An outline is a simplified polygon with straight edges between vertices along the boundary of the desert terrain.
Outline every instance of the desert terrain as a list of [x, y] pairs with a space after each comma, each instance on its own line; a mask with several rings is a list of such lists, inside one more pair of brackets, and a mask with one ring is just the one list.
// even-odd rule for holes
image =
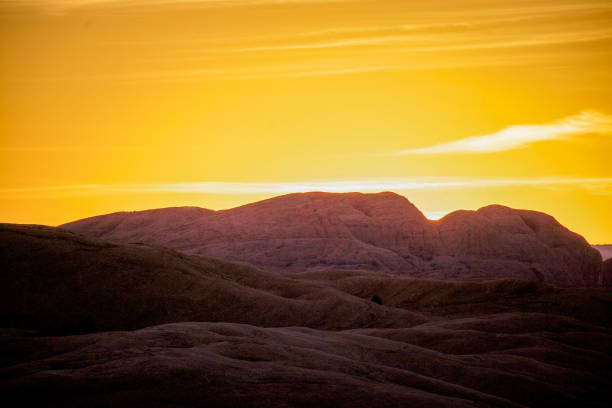
[[0, 394], [5, 407], [108, 408], [609, 408], [612, 401], [612, 0], [0, 0]]
[[391, 270], [316, 267], [298, 272], [200, 256], [140, 242], [123, 244], [86, 237], [62, 228], [27, 225], [2, 224], [0, 231], [0, 255], [4, 265], [1, 277], [0, 387], [7, 398], [15, 397], [27, 405], [102, 407], [106, 406], [213, 407], [406, 406], [459, 407], [607, 406], [611, 363], [612, 329], [610, 321], [612, 291], [601, 287], [560, 287], [536, 280], [467, 276], [462, 279], [426, 279]]
[[60, 226], [91, 238], [125, 244], [137, 242], [167, 247], [189, 254], [250, 263], [269, 270], [300, 272], [330, 269], [364, 269], [432, 279], [498, 278], [529, 279], [565, 287], [604, 286], [609, 285], [609, 276], [602, 274], [600, 253], [589, 245], [584, 238], [561, 225], [552, 217], [541, 212], [514, 209], [499, 205], [486, 206], [476, 211], [455, 211], [437, 221], [429, 221], [406, 197], [390, 192], [374, 194], [352, 193], [312, 193], [285, 195], [227, 210], [217, 211], [193, 207], [169, 208], [135, 212], [123, 212], [88, 218]]

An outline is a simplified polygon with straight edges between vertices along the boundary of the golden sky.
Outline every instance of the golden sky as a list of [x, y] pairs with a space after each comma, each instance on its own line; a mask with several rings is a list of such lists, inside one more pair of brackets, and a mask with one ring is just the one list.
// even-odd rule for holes
[[612, 0], [31, 0], [0, 0], [0, 222], [56, 224], [107, 212], [187, 205], [221, 209], [289, 192], [317, 190], [369, 192], [391, 190], [406, 196], [432, 219], [456, 209], [474, 209], [493, 203], [547, 212], [593, 243], [612, 243]]

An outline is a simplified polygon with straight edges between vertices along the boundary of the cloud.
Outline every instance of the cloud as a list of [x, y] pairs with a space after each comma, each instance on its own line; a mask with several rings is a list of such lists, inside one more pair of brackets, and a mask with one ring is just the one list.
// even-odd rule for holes
[[[295, 4], [311, 4], [358, 3], [364, 0], [11, 0], [8, 4], [19, 4], [39, 6], [53, 13], [62, 13], [74, 9], [88, 7], [101, 7], [117, 9], [131, 9], [140, 10], [148, 8], [169, 8], [173, 9], [190, 8], [213, 8], [288, 5]], [[537, 15], [564, 12], [577, 12], [585, 10], [606, 10], [611, 7], [605, 0], [588, 2], [583, 1], [560, 4], [556, 1], [548, 1], [521, 7], [510, 1], [492, 2], [492, 6], [472, 8], [469, 2], [457, 2], [460, 11], [456, 12], [455, 7], [450, 7], [446, 10], [435, 10], [436, 14], [446, 14], [453, 15], [458, 18], [463, 18], [467, 14], [487, 16], [492, 13], [510, 16], [526, 14]], [[417, 3], [427, 4], [428, 2], [422, 1]]]
[[[464, 43], [451, 44], [431, 45], [398, 49], [402, 53], [423, 53], [453, 51], [462, 51], [490, 49], [524, 47], [589, 42], [603, 40], [612, 38], [612, 30], [605, 29], [603, 30], [583, 30], [572, 32], [563, 32], [551, 34], [533, 35], [528, 38], [502, 39], [483, 42], [471, 37], [458, 38]], [[357, 47], [372, 46], [406, 42], [441, 40], [443, 38], [435, 38], [425, 36], [409, 35], [392, 35], [390, 36], [376, 36], [317, 43], [249, 47], [245, 48], [228, 49], [227, 52], [289, 51], [294, 50], [305, 50], [346, 47]]]
[[58, 145], [54, 146], [46, 145], [48, 146], [36, 145], [28, 145], [24, 146], [0, 146], [0, 152], [63, 152], [67, 151], [84, 152], [115, 152], [141, 150], [154, 150], [155, 146], [117, 145]]
[[246, 52], [269, 51], [279, 51], [296, 50], [309, 49], [332, 48], [344, 47], [361, 46], [377, 45], [415, 40], [416, 36], [382, 36], [378, 37], [373, 37], [350, 39], [320, 43], [304, 44], [296, 44], [273, 46], [265, 46], [233, 49], [227, 50], [231, 52]]
[[141, 10], [149, 8], [161, 9], [164, 8], [179, 9], [184, 8], [219, 8], [234, 7], [275, 5], [292, 4], [311, 4], [342, 3], [356, 1], [354, 0], [18, 0], [13, 3], [20, 3], [27, 6], [35, 6], [40, 7], [50, 13], [55, 14], [63, 14], [74, 9], [97, 7], [101, 7], [117, 9], [130, 9]]
[[535, 142], [560, 139], [566, 139], [576, 135], [594, 133], [612, 133], [612, 116], [595, 111], [584, 111], [576, 115], [567, 117], [549, 124], [529, 125], [512, 125], [492, 134], [473, 136], [458, 140], [426, 147], [404, 150], [393, 154], [398, 155], [458, 154], [463, 153], [491, 153], [520, 148]]
[[[250, 66], [239, 68], [188, 70], [133, 72], [114, 74], [86, 75], [76, 75], [60, 77], [21, 78], [13, 82], [40, 82], [67, 81], [106, 81], [110, 80], [131, 82], [154, 81], [180, 82], [187, 81], [212, 81], [257, 80], [322, 76], [346, 75], [406, 69], [399, 65], [363, 66], [340, 67], [336, 64], [326, 64], [328, 65], [276, 66]], [[424, 66], [419, 69], [433, 69], [437, 66]]]
[[597, 193], [610, 192], [612, 188], [612, 178], [542, 178], [520, 179], [488, 178], [432, 177], [422, 177], [418, 178], [405, 178], [354, 180], [285, 182], [226, 182], [220, 181], [163, 183], [103, 184], [73, 185], [4, 189], [0, 189], [0, 196], [7, 199], [34, 198], [52, 198], [74, 196], [171, 193], [188, 194], [262, 195], [267, 194], [272, 195], [316, 191], [337, 192], [354, 192], [409, 191], [475, 189], [498, 187], [535, 187], [540, 188], [581, 187]]
[[[251, 13], [253, 6], [269, 7], [295, 5], [297, 12], [275, 13], [278, 25], [274, 30], [245, 27], [236, 28], [229, 24], [203, 25], [202, 29], [176, 30], [175, 15], [168, 16], [168, 26], [150, 35], [137, 35], [140, 23], [127, 35], [93, 36], [107, 23], [93, 24], [88, 29], [87, 42], [112, 55], [122, 55], [121, 64], [106, 64], [103, 70], [96, 65], [76, 64], [60, 69], [16, 70], [3, 79], [12, 82], [94, 81], [191, 81], [259, 80], [339, 75], [372, 72], [407, 70], [427, 71], [436, 69], [520, 65], [572, 65], [585, 56], [601, 57], [601, 51], [612, 37], [610, 22], [611, 3], [603, 1], [541, 2], [518, 5], [510, 0], [491, 2], [484, 6], [468, 1], [458, 1], [443, 10], [427, 7], [427, 0], [415, 0], [414, 12], [407, 13], [407, 9], [398, 2], [389, 2], [388, 11], [381, 14], [366, 7], [361, 0], [13, 0], [5, 3], [36, 6], [41, 10], [60, 15], [83, 11], [92, 11], [96, 18], [117, 14], [162, 13], [171, 9], [205, 10], [204, 16], [220, 8], [236, 7], [236, 12]], [[346, 2], [346, 7], [356, 9], [345, 18], [329, 21], [303, 19], [303, 5], [318, 5]], [[522, 52], [520, 58], [515, 54], [525, 47], [542, 47], [538, 52]], [[594, 42], [591, 47], [561, 47], [557, 45], [585, 43]], [[80, 20], [66, 19], [67, 33]], [[153, 67], [166, 67], [159, 71]]]

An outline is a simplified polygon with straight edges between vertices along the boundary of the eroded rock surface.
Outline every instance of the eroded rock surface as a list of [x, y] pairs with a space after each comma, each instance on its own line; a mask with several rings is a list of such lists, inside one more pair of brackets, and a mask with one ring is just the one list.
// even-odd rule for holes
[[393, 193], [366, 194], [305, 193], [282, 196], [227, 210], [215, 211], [192, 208], [172, 208], [129, 213], [123, 212], [89, 218], [66, 224], [61, 227], [90, 237], [120, 243], [138, 242], [169, 247], [187, 253], [235, 261], [244, 261], [266, 268], [300, 271], [334, 268], [377, 270], [430, 278], [457, 279], [488, 277], [503, 277], [527, 279], [563, 286], [600, 286], [604, 284], [601, 255], [580, 236], [570, 231], [546, 214], [496, 205], [485, 207], [477, 211], [456, 211], [437, 221], [430, 221], [404, 197]]
[[186, 255], [166, 248], [143, 245], [123, 245], [88, 239], [73, 233], [49, 227], [0, 224], [0, 259], [3, 265], [0, 275], [0, 327], [35, 329], [54, 334], [69, 334], [94, 331], [135, 329], [156, 324], [185, 321], [226, 321], [267, 326], [305, 326], [329, 329], [349, 328], [421, 323], [426, 320], [421, 314], [406, 310], [388, 310], [372, 302], [316, 282], [301, 281], [275, 273], [259, 270], [249, 265], [241, 265]]
[[19, 401], [22, 406], [83, 407], [299, 407], [423, 406], [428, 407], [607, 407], [609, 399], [612, 338], [611, 323], [612, 291], [604, 288], [560, 288], [534, 281], [501, 279], [485, 280], [423, 280], [379, 271], [319, 269], [300, 273], [261, 270], [249, 265], [219, 261], [143, 244], [111, 244], [55, 228], [1, 224], [0, 231], [0, 389], [6, 401]]
[[345, 331], [323, 331], [302, 327], [266, 328], [234, 323], [185, 322], [152, 327], [130, 332], [107, 332], [77, 336], [47, 337], [16, 330], [0, 330], [0, 386], [6, 399], [19, 401], [23, 406], [70, 407], [194, 406], [215, 407], [355, 407], [388, 406], [513, 408], [526, 407], [605, 407], [609, 399], [612, 334], [609, 329], [554, 315], [528, 314], [495, 314], [442, 320], [407, 328], [376, 328]]

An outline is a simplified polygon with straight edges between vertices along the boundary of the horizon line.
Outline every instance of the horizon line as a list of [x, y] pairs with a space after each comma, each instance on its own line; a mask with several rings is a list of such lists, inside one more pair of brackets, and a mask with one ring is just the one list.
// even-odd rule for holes
[[388, 178], [353, 180], [321, 180], [277, 182], [244, 182], [222, 181], [177, 182], [137, 183], [87, 184], [8, 188], [0, 189], [0, 196], [6, 199], [33, 198], [41, 197], [46, 198], [73, 196], [168, 193], [191, 194], [241, 195], [282, 194], [317, 192], [341, 193], [356, 192], [367, 193], [389, 191], [411, 191], [473, 189], [504, 187], [521, 187], [554, 188], [572, 186], [581, 187], [598, 194], [612, 194], [612, 177], [591, 177], [587, 178], [571, 177], [521, 178], [428, 177], [414, 177], [410, 178]]

